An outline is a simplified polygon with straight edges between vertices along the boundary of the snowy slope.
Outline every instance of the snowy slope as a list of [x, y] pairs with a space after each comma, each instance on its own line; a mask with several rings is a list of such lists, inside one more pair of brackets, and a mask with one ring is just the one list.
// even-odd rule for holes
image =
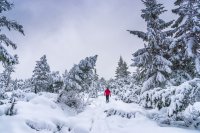
[[[28, 101], [18, 101], [15, 107], [17, 110], [17, 115], [11, 116], [0, 116], [0, 133], [134, 133], [132, 132], [141, 133], [170, 133], [195, 133], [199, 132], [199, 131], [170, 127], [160, 127], [153, 121], [145, 117], [145, 112], [142, 108], [135, 104], [127, 104], [120, 101], [115, 101], [113, 97], [111, 97], [111, 102], [107, 104], [105, 103], [105, 99], [102, 95], [98, 98], [93, 100], [89, 106], [85, 110], [85, 111], [77, 115], [70, 109], [63, 105], [63, 106], [56, 103], [56, 94], [43, 93], [42, 95], [35, 95], [31, 97]], [[123, 118], [118, 115], [114, 115], [107, 117], [107, 115], [104, 111], [111, 109], [119, 110], [122, 112], [136, 112], [135, 118]]]

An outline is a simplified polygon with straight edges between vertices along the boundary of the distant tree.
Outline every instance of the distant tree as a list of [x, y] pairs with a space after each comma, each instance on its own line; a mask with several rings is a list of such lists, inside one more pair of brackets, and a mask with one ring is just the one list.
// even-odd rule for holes
[[129, 70], [128, 72], [128, 67], [126, 62], [125, 62], [121, 56], [120, 55], [119, 63], [118, 61], [118, 66], [115, 73], [116, 73], [116, 76], [114, 76], [118, 79], [121, 78], [125, 78], [129, 76], [130, 74]]
[[[24, 26], [20, 25], [15, 21], [7, 19], [6, 15], [5, 17], [3, 13], [3, 12], [11, 10], [13, 6], [14, 5], [6, 0], [1, 0], [0, 3], [0, 32], [2, 32], [4, 27], [8, 29], [9, 31], [11, 30], [15, 30], [23, 34], [24, 34], [23, 27]], [[0, 34], [0, 61], [4, 62], [2, 63], [16, 64], [18, 62], [17, 57], [17, 55], [12, 56], [6, 49], [5, 46], [10, 46], [14, 49], [18, 48], [17, 47], [17, 45], [8, 38], [5, 34], [1, 33]]]
[[172, 39], [169, 37], [172, 36], [174, 32], [173, 30], [166, 30], [164, 29], [168, 28], [173, 22], [174, 21], [166, 22], [158, 17], [166, 11], [163, 6], [162, 4], [158, 4], [156, 0], [142, 0], [142, 1], [146, 8], [142, 9], [142, 13], [141, 17], [144, 19], [147, 24], [147, 31], [146, 33], [141, 31], [129, 31], [130, 33], [135, 35], [142, 39], [143, 39], [143, 41], [147, 43], [144, 48], [137, 50], [133, 55], [134, 57], [132, 66], [137, 67], [137, 72], [139, 73], [134, 75], [138, 76], [136, 79], [143, 83], [142, 92], [158, 87], [164, 88], [167, 83], [168, 85], [169, 81], [169, 77], [171, 72], [172, 72], [171, 68], [172, 64], [170, 60], [169, 59], [169, 46], [172, 42]]
[[34, 88], [34, 92], [37, 93], [41, 91], [48, 91], [50, 84], [50, 76], [49, 78], [50, 74], [50, 68], [47, 62], [46, 55], [45, 55], [41, 57], [39, 61], [36, 61], [36, 65], [34, 70], [33, 72], [33, 76], [32, 76]]

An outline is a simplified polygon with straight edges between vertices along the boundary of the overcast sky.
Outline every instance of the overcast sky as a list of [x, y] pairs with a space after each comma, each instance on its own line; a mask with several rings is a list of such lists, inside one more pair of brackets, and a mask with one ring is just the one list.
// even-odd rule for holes
[[[9, 37], [18, 44], [18, 49], [13, 52], [19, 55], [20, 64], [16, 66], [16, 72], [13, 77], [22, 78], [27, 78], [31, 77], [34, 68], [37, 60], [46, 53], [48, 62], [52, 71], [59, 71], [63, 73], [65, 69], [69, 70], [73, 65], [78, 63], [82, 59], [88, 56], [92, 56], [98, 53], [97, 70], [98, 74], [108, 79], [114, 76], [120, 54], [129, 65], [131, 64], [132, 55], [135, 51], [143, 46], [143, 41], [130, 34], [125, 30], [139, 30], [146, 31], [144, 21], [140, 16], [143, 6], [141, 0], [12, 0], [16, 6], [7, 14], [9, 18], [15, 20], [24, 26], [25, 36], [23, 36], [16, 32], [9, 33]], [[159, 0], [162, 3], [169, 9], [171, 9], [173, 5], [173, 1]], [[162, 16], [167, 20], [173, 19], [170, 10]], [[132, 73], [133, 69], [129, 67]]]

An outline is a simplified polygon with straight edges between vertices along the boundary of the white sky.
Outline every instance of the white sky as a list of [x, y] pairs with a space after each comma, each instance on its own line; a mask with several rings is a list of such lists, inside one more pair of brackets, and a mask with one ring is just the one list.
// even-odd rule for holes
[[[8, 35], [12, 40], [18, 44], [18, 49], [13, 52], [19, 55], [20, 64], [16, 66], [16, 73], [12, 76], [19, 78], [28, 78], [32, 76], [32, 72], [38, 59], [46, 53], [48, 62], [52, 71], [59, 71], [63, 73], [65, 69], [69, 70], [74, 65], [87, 56], [92, 56], [98, 53], [97, 70], [98, 74], [108, 79], [114, 76], [120, 54], [129, 65], [131, 64], [132, 55], [135, 51], [143, 46], [143, 41], [130, 34], [125, 30], [139, 30], [146, 31], [145, 26], [146, 26], [144, 21], [140, 16], [143, 6], [141, 0], [18, 0], [14, 1], [15, 7], [8, 14], [9, 18], [15, 20], [24, 26], [25, 36], [23, 36], [15, 32], [9, 33]], [[167, 9], [171, 9], [173, 5], [173, 1], [169, 2], [164, 0], [159, 0], [159, 2], [164, 3]], [[163, 15], [166, 21], [173, 19], [170, 10]], [[135, 69], [129, 67], [131, 72]]]

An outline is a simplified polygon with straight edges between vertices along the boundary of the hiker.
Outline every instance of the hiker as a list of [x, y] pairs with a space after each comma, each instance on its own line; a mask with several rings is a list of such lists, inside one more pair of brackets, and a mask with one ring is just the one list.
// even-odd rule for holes
[[111, 96], [111, 92], [108, 88], [108, 86], [104, 93], [104, 96], [106, 96], [106, 101], [108, 104], [109, 100], [109, 96]]

